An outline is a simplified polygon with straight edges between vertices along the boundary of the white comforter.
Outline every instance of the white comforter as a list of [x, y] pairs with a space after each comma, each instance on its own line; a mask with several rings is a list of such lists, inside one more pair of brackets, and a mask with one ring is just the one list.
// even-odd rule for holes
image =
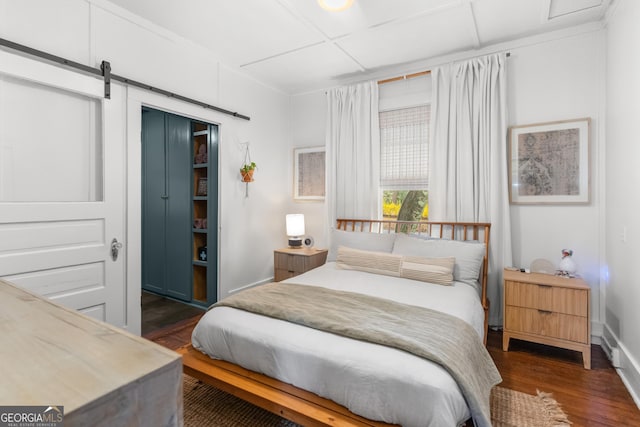
[[[409, 427], [444, 426], [456, 426], [468, 419], [470, 415], [464, 399], [456, 383], [448, 373], [438, 365], [405, 352], [320, 331], [228, 307], [216, 307], [206, 313], [194, 330], [192, 340], [194, 347], [214, 358], [230, 361], [251, 370], [259, 372], [338, 402], [355, 413], [367, 418]], [[466, 284], [454, 282], [453, 286], [435, 285], [411, 280], [336, 268], [335, 263], [330, 262], [321, 267], [291, 279], [288, 282], [356, 292], [389, 299], [399, 302], [436, 309], [460, 318], [472, 325], [481, 337], [483, 336], [484, 314], [476, 289]]]

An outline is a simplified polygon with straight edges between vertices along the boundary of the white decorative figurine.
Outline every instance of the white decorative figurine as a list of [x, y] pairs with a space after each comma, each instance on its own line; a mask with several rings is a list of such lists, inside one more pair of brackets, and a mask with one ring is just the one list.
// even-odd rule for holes
[[562, 275], [566, 275], [573, 276], [577, 270], [576, 265], [572, 257], [573, 251], [569, 249], [562, 249], [562, 259], [559, 264], [559, 270]]

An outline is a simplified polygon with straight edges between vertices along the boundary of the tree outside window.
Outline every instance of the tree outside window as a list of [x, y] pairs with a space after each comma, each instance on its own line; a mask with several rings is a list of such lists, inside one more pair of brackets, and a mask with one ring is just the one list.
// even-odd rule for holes
[[428, 219], [428, 191], [424, 190], [383, 190], [383, 213], [384, 219], [393, 219], [413, 221]]

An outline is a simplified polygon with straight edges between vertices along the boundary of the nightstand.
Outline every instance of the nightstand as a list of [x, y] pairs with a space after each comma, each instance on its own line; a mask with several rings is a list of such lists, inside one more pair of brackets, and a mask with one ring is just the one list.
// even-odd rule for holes
[[582, 352], [584, 367], [590, 369], [591, 361], [590, 334], [590, 287], [581, 278], [566, 278], [542, 273], [525, 273], [504, 269], [504, 316], [503, 351], [508, 351], [510, 338], [514, 338]]
[[327, 256], [328, 250], [324, 249], [306, 248], [295, 249], [287, 248], [274, 250], [274, 281], [278, 282], [298, 275], [325, 264]]

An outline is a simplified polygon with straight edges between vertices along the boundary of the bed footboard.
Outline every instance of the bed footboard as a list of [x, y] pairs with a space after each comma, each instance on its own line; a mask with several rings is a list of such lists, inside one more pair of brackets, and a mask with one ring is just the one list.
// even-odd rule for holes
[[393, 427], [393, 425], [369, 420], [354, 414], [344, 407], [330, 400], [322, 398], [312, 393], [225, 361], [214, 360], [189, 345], [176, 350], [182, 355], [184, 373], [248, 402], [301, 425], [313, 427], [318, 426]]

